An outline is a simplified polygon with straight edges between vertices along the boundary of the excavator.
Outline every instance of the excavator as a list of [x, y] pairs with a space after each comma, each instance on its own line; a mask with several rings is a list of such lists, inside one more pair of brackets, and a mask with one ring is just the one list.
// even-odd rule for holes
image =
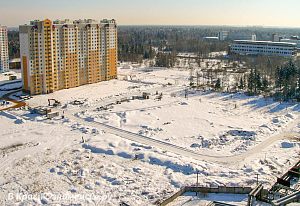
[[48, 106], [50, 106], [57, 107], [61, 105], [61, 104], [58, 100], [54, 99], [48, 99]]

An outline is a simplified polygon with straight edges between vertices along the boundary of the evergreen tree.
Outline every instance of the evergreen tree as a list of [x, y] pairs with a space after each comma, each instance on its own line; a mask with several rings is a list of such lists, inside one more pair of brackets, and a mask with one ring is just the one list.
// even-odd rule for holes
[[242, 76], [240, 79], [240, 82], [238, 88], [242, 90], [243, 88], [244, 90], [245, 85], [244, 84], [244, 80]]
[[258, 91], [261, 91], [262, 87], [262, 83], [260, 74], [255, 67], [255, 75], [254, 80], [255, 90], [255, 94], [258, 94]]
[[266, 92], [268, 90], [269, 84], [268, 80], [265, 76], [262, 80], [262, 91]]
[[254, 72], [253, 68], [251, 68], [250, 73], [248, 79], [248, 91], [250, 95], [253, 95], [254, 84], [255, 78]]
[[215, 85], [215, 89], [217, 89], [217, 90], [221, 89], [221, 80], [222, 79], [218, 78], [216, 84]]

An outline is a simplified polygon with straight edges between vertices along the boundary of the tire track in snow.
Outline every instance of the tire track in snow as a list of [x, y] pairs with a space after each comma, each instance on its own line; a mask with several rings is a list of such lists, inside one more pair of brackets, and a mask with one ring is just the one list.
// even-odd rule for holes
[[[245, 152], [244, 153], [230, 156], [219, 156], [207, 155], [187, 149], [187, 148], [182, 147], [169, 143], [148, 137], [144, 136], [131, 132], [115, 127], [98, 122], [92, 121], [86, 121], [79, 117], [73, 115], [68, 117], [73, 120], [79, 122], [84, 125], [88, 125], [105, 131], [108, 133], [113, 134], [122, 138], [135, 142], [155, 147], [173, 153], [189, 158], [191, 158], [202, 161], [210, 161], [223, 164], [234, 163], [243, 161], [247, 158], [251, 157], [253, 155], [260, 153], [264, 149], [276, 142], [283, 139], [292, 138], [300, 134], [292, 132], [287, 132], [271, 136], [259, 144]], [[293, 123], [289, 128], [296, 124], [294, 121]]]

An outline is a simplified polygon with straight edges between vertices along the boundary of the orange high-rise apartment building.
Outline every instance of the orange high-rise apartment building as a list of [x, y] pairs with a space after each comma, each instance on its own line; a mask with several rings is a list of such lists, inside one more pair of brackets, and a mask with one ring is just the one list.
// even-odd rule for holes
[[96, 83], [101, 81], [105, 81], [117, 78], [117, 28], [115, 20], [103, 20], [99, 23], [94, 20], [80, 20], [72, 21], [68, 20], [60, 21], [61, 20], [52, 21], [47, 19], [43, 21], [31, 21], [29, 25], [22, 25], [19, 27], [20, 37], [20, 49], [23, 85], [23, 90], [33, 95], [40, 94], [45, 94], [54, 92], [58, 90], [76, 87], [82, 85]]

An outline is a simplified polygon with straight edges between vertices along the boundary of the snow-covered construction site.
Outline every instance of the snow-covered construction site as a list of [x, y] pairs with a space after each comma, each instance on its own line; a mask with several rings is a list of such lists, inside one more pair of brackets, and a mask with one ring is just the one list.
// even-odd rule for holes
[[[299, 117], [300, 105], [293, 103], [281, 103], [258, 96], [247, 96], [241, 93], [221, 93], [203, 89], [188, 89], [190, 82], [190, 70], [182, 67], [168, 69], [162, 68], [137, 67], [130, 65], [123, 65], [118, 69], [119, 79], [60, 91], [51, 94], [28, 97], [19, 92], [11, 94], [11, 91], [1, 90], [1, 95], [10, 94], [11, 99], [23, 99], [27, 104], [21, 108], [12, 108], [8, 105], [0, 106], [0, 170], [0, 205], [8, 205], [15, 203], [22, 205], [55, 204], [72, 205], [155, 205], [174, 194], [183, 187], [197, 184], [206, 187], [255, 187], [259, 181], [267, 189], [272, 187], [281, 176], [299, 161], [300, 143], [299, 144], [300, 121]], [[236, 205], [247, 205], [247, 195], [213, 195], [195, 199], [192, 195], [185, 195], [171, 205], [205, 205], [215, 199]], [[17, 90], [21, 83], [17, 82], [3, 87]], [[299, 187], [297, 177], [290, 186], [295, 190]], [[269, 205], [256, 201], [253, 205]]]

